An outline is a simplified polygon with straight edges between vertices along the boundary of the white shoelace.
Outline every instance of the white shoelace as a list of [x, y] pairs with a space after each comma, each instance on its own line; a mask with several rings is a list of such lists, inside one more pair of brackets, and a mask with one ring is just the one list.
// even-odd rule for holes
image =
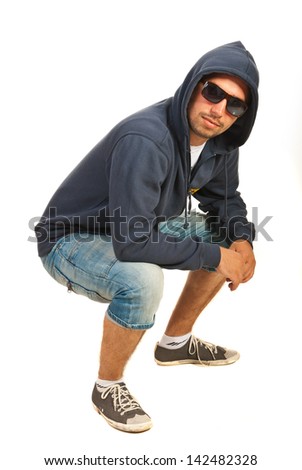
[[200, 358], [199, 351], [199, 347], [198, 349], [199, 344], [204, 346], [207, 350], [209, 350], [214, 360], [215, 360], [215, 354], [217, 354], [217, 346], [211, 343], [209, 343], [200, 339], [199, 339], [192, 335], [190, 339], [189, 346], [189, 354], [194, 355], [196, 352], [198, 360], [201, 362], [204, 361]]
[[105, 390], [101, 392], [101, 398], [104, 399], [110, 394], [112, 395], [113, 401], [114, 410], [119, 412], [122, 416], [127, 412], [132, 411], [137, 409], [141, 409], [140, 405], [137, 402], [131, 395], [125, 385], [117, 384], [105, 388]]

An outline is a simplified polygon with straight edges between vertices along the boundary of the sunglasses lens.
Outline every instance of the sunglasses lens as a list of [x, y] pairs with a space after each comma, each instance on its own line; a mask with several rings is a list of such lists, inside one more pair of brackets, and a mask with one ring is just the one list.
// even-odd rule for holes
[[222, 90], [217, 86], [213, 83], [209, 82], [207, 82], [204, 86], [202, 90], [202, 94], [207, 100], [211, 102], [216, 103], [220, 102], [224, 97], [225, 96], [223, 90]]
[[247, 109], [247, 105], [242, 101], [236, 98], [230, 98], [227, 103], [227, 111], [232, 115], [236, 117], [238, 117], [242, 116]]
[[[206, 82], [203, 87], [201, 93], [205, 99], [213, 103], [218, 103], [224, 99], [228, 96], [222, 89], [215, 84], [210, 82]], [[237, 98], [229, 97], [227, 99], [227, 107], [226, 105], [227, 110], [232, 116], [236, 117], [240, 117], [244, 114], [248, 107], [244, 102]]]

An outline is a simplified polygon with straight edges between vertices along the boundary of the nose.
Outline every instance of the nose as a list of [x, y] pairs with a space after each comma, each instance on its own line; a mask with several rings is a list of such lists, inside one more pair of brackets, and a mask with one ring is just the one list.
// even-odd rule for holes
[[212, 114], [216, 116], [217, 117], [222, 117], [223, 113], [226, 111], [226, 107], [227, 101], [228, 100], [224, 99], [223, 100], [215, 104], [212, 104], [211, 110]]

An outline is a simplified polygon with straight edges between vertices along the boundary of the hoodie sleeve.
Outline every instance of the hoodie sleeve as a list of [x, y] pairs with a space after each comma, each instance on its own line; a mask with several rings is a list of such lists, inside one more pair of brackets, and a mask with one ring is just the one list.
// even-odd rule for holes
[[159, 218], [158, 207], [160, 203], [162, 189], [169, 171], [169, 165], [168, 156], [163, 153], [162, 148], [145, 136], [131, 134], [126, 136], [119, 140], [112, 153], [108, 170], [109, 184], [109, 206], [111, 230], [116, 257], [121, 261], [153, 263], [163, 267], [172, 269], [195, 270], [200, 269], [204, 266], [217, 267], [220, 261], [220, 250], [217, 245], [205, 244], [191, 238], [180, 240], [176, 237], [172, 237], [159, 231], [158, 226]]
[[194, 195], [200, 202], [200, 208], [211, 216], [213, 216], [213, 226], [216, 226], [224, 236], [226, 240], [229, 244], [236, 240], [243, 239], [248, 240], [251, 244], [255, 236], [255, 232], [254, 223], [247, 221], [247, 214], [246, 205], [242, 198], [238, 189], [239, 182], [238, 171], [238, 162], [239, 150], [237, 149], [221, 158], [225, 158], [224, 168], [220, 173], [196, 193]]

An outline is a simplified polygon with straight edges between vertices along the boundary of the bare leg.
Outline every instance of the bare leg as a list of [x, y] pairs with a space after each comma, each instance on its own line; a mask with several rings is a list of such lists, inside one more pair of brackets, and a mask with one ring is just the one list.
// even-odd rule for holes
[[103, 337], [101, 346], [99, 378], [105, 380], [119, 380], [123, 375], [124, 369], [129, 359], [136, 348], [145, 331], [145, 330], [126, 329], [113, 322], [105, 316], [103, 331]]
[[165, 334], [169, 336], [179, 336], [184, 335], [192, 331], [192, 327], [202, 311], [206, 306], [215, 296], [225, 282], [225, 277], [215, 272], [210, 272], [203, 270], [190, 272], [185, 285], [170, 319], [166, 329]]

